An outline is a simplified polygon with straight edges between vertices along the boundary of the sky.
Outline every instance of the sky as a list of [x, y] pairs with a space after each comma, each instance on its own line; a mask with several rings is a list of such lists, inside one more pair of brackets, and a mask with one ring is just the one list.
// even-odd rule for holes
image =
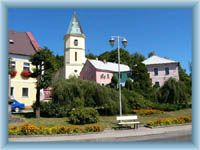
[[116, 48], [118, 46], [111, 47], [108, 42], [111, 36], [123, 36], [128, 40], [128, 44], [126, 48], [131, 54], [137, 52], [143, 54], [146, 58], [149, 52], [155, 51], [158, 56], [166, 57], [180, 62], [184, 69], [189, 73], [189, 64], [192, 60], [192, 9], [190, 8], [137, 8], [126, 8], [120, 9], [114, 8], [110, 9], [110, 8], [105, 9], [101, 8], [95, 9], [87, 8], [81, 9], [68, 9], [70, 8], [63, 9], [47, 8], [49, 9], [37, 8], [32, 9], [30, 8], [8, 8], [8, 29], [22, 32], [31, 31], [41, 47], [46, 46], [55, 53], [53, 54], [64, 55], [64, 36], [67, 31], [73, 12], [75, 10], [78, 17], [84, 33], [86, 37], [86, 53], [100, 54], [106, 51], [110, 51]]

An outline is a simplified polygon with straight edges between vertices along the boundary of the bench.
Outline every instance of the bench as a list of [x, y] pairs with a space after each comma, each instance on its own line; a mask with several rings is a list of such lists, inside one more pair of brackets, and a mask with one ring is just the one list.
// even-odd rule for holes
[[138, 126], [140, 122], [136, 120], [139, 118], [135, 115], [133, 116], [117, 116], [117, 119], [118, 123], [116, 123], [120, 126], [127, 125], [134, 125], [134, 129], [138, 129]]

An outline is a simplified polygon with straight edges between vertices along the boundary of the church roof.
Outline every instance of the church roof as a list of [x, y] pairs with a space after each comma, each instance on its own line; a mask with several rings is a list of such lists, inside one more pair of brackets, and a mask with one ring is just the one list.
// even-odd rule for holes
[[81, 26], [77, 16], [75, 12], [74, 13], [71, 19], [68, 29], [66, 34], [72, 34], [79, 35], [82, 34], [80, 35], [84, 34]]
[[142, 62], [142, 63], [146, 65], [159, 64], [174, 63], [179, 63], [177, 61], [171, 60], [163, 57], [159, 57], [159, 56], [154, 55], [150, 57]]
[[[101, 70], [105, 70], [114, 72], [118, 72], [118, 64], [116, 63], [109, 62], [105, 62], [98, 60], [94, 60], [88, 59], [89, 62], [97, 69]], [[130, 70], [129, 66], [122, 64], [120, 64], [120, 70], [121, 72], [125, 72], [130, 71]]]

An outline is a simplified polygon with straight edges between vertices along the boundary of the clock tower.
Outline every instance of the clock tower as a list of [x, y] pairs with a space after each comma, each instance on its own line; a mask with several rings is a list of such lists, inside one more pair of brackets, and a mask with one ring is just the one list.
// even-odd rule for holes
[[71, 76], [74, 76], [79, 77], [81, 71], [86, 60], [85, 55], [85, 36], [81, 27], [80, 23], [76, 14], [74, 13], [72, 17], [69, 25], [68, 30], [64, 37], [64, 56], [65, 74], [65, 79], [67, 79]]

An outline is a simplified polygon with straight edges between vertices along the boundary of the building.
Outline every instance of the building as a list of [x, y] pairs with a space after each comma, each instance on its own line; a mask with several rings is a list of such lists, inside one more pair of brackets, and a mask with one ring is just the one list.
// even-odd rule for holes
[[71, 76], [79, 76], [84, 64], [85, 64], [86, 59], [85, 56], [85, 36], [82, 29], [79, 21], [76, 14], [74, 13], [72, 17], [69, 25], [68, 30], [64, 37], [64, 65], [65, 63], [64, 72], [64, 78], [67, 79]]
[[148, 70], [150, 77], [152, 80], [152, 84], [155, 85], [155, 84], [159, 86], [163, 86], [165, 82], [166, 81], [170, 78], [176, 78], [174, 79], [179, 80], [179, 71], [178, 66], [179, 68], [179, 62], [165, 58], [154, 55], [150, 57], [142, 62], [144, 64], [145, 64]]
[[[84, 80], [89, 80], [94, 81], [99, 84], [102, 85], [106, 85], [110, 83], [112, 83], [111, 82], [113, 75], [117, 77], [118, 79], [118, 65], [117, 63], [113, 63], [104, 61], [96, 60], [92, 60], [88, 59], [85, 64], [81, 72], [80, 73], [80, 78]], [[121, 85], [124, 86], [130, 72], [130, 68], [126, 65], [120, 64], [121, 80]]]
[[11, 63], [11, 68], [12, 68], [10, 73], [11, 75], [10, 88], [10, 92], [11, 98], [14, 98], [23, 103], [27, 106], [31, 106], [36, 99], [36, 79], [32, 78], [29, 77], [30, 73], [34, 67], [29, 60], [31, 56], [35, 54], [39, 49], [39, 46], [37, 42], [31, 32], [23, 32], [9, 31], [8, 39], [9, 43], [9, 56]]

